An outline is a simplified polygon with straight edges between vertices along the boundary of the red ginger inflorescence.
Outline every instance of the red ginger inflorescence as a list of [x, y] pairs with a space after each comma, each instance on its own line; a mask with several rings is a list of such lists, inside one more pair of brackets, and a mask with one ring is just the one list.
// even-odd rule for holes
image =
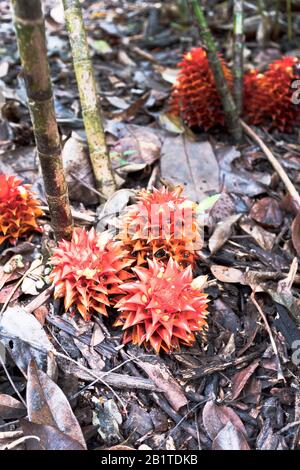
[[147, 348], [152, 347], [157, 353], [162, 349], [168, 352], [173, 349], [178, 349], [180, 344], [192, 346], [195, 340], [195, 332], [201, 332], [206, 325], [207, 307], [207, 295], [203, 293], [198, 285], [197, 278], [193, 280], [192, 270], [190, 266], [184, 270], [180, 270], [176, 262], [170, 259], [166, 266], [160, 262], [148, 260], [148, 268], [138, 267], [132, 268], [139, 280], [122, 284], [121, 289], [127, 294], [115, 305], [121, 313], [114, 326], [122, 326], [124, 331], [123, 342], [126, 343], [130, 341], [139, 345], [144, 344]]
[[[194, 48], [184, 55], [183, 59], [178, 65], [181, 69], [177, 81], [174, 86], [170, 101], [169, 108], [170, 113], [181, 117], [184, 123], [190, 127], [197, 126], [202, 127], [205, 131], [215, 126], [224, 124], [224, 114], [213, 74], [208, 60], [206, 51], [200, 47]], [[221, 63], [225, 78], [231, 88], [233, 80], [231, 72], [224, 60], [220, 57]]]
[[31, 186], [27, 184], [22, 184], [22, 180], [15, 176], [0, 174], [0, 245], [7, 239], [12, 245], [16, 244], [19, 238], [23, 237], [33, 231], [41, 232], [42, 231], [37, 222], [37, 218], [43, 215], [43, 211], [41, 210], [39, 201], [35, 199], [35, 195], [30, 189]]
[[283, 132], [291, 132], [299, 119], [300, 115], [300, 109], [299, 105], [293, 103], [292, 96], [295, 90], [290, 86], [294, 80], [299, 79], [296, 72], [296, 67], [300, 65], [300, 61], [295, 57], [287, 56], [271, 63], [265, 73], [260, 73], [255, 70], [246, 73], [244, 79], [244, 108], [245, 116], [250, 124], [259, 125], [268, 125], [270, 129], [277, 129]]
[[119, 236], [123, 242], [126, 249], [135, 257], [137, 265], [147, 265], [147, 259], [157, 259], [166, 263], [170, 257], [179, 263], [178, 264], [182, 269], [189, 265], [193, 265], [197, 256], [195, 251], [201, 248], [200, 234], [196, 220], [196, 207], [194, 203], [181, 195], [182, 188], [178, 187], [171, 191], [164, 187], [162, 189], [144, 190], [140, 191], [137, 198], [137, 203], [129, 207], [128, 211], [123, 218], [123, 222], [122, 229]]
[[107, 314], [106, 307], [114, 303], [109, 297], [122, 293], [120, 286], [124, 280], [128, 280], [132, 277], [126, 269], [131, 263], [121, 242], [114, 242], [104, 233], [98, 235], [93, 228], [88, 232], [82, 228], [76, 228], [73, 232], [71, 241], [60, 241], [51, 258], [50, 262], [54, 267], [50, 276], [55, 286], [54, 297], [59, 298], [64, 297], [64, 306], [66, 311], [75, 306], [85, 320], [89, 320], [93, 313]]

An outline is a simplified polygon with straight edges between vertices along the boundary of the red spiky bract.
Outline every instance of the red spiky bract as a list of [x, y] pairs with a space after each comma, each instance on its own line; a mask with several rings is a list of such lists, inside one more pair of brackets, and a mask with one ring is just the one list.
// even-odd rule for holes
[[71, 241], [64, 240], [60, 241], [51, 258], [50, 263], [54, 266], [50, 276], [55, 286], [54, 294], [55, 298], [64, 298], [64, 306], [66, 311], [76, 308], [85, 320], [89, 320], [92, 314], [97, 313], [107, 315], [106, 307], [112, 304], [110, 297], [124, 292], [118, 287], [121, 283], [131, 277], [125, 269], [131, 264], [121, 243], [112, 241], [106, 234], [97, 234], [93, 228], [88, 232], [82, 228], [76, 228], [73, 232]]
[[263, 97], [262, 92], [265, 86], [265, 78], [264, 74], [260, 73], [255, 68], [244, 74], [244, 110], [245, 116], [247, 120], [250, 124], [256, 125], [260, 125], [264, 120], [263, 115], [263, 111], [266, 107], [266, 103], [261, 103], [266, 100]]
[[[183, 59], [178, 65], [181, 69], [177, 81], [174, 86], [169, 105], [169, 112], [174, 115], [179, 116], [188, 127], [198, 126], [206, 130], [218, 125], [224, 125], [224, 114], [213, 74], [208, 60], [206, 51], [201, 48], [194, 48], [184, 55]], [[233, 80], [231, 72], [222, 57], [219, 55], [225, 78], [231, 88]]]
[[139, 280], [122, 284], [121, 289], [128, 294], [120, 299], [116, 306], [121, 313], [114, 326], [122, 326], [124, 331], [123, 342], [127, 343], [131, 341], [138, 345], [144, 344], [146, 348], [152, 347], [158, 354], [161, 348], [167, 352], [174, 349], [179, 349], [180, 344], [192, 346], [195, 340], [195, 332], [201, 332], [206, 325], [207, 307], [207, 296], [197, 286], [197, 280], [193, 280], [192, 270], [190, 266], [181, 271], [174, 260], [170, 259], [166, 266], [156, 260], [148, 262], [148, 268], [138, 267], [132, 268]]
[[136, 260], [136, 265], [147, 265], [147, 259], [158, 259], [166, 263], [170, 257], [179, 263], [177, 264], [183, 268], [195, 262], [197, 255], [195, 251], [201, 249], [201, 244], [200, 235], [196, 221], [196, 207], [194, 203], [181, 195], [182, 191], [182, 187], [177, 186], [174, 190], [168, 190], [165, 186], [161, 189], [145, 190], [141, 190], [137, 197], [137, 203], [129, 207], [129, 208], [123, 219], [123, 224], [120, 237], [126, 248]]
[[282, 132], [292, 132], [300, 117], [300, 109], [299, 105], [293, 103], [292, 96], [295, 90], [291, 86], [292, 82], [298, 78], [295, 72], [295, 68], [300, 65], [300, 61], [295, 57], [287, 56], [273, 62], [269, 66], [265, 73], [259, 73], [255, 70], [245, 74], [244, 83], [244, 110], [245, 116], [250, 124], [260, 125], [264, 125], [271, 129], [276, 129]]
[[38, 217], [43, 215], [43, 211], [41, 210], [39, 201], [35, 198], [35, 194], [30, 189], [32, 185], [22, 184], [22, 180], [15, 176], [0, 174], [0, 245], [7, 239], [12, 245], [16, 245], [18, 239], [23, 237], [34, 231], [42, 232], [42, 231], [38, 224], [37, 219]]

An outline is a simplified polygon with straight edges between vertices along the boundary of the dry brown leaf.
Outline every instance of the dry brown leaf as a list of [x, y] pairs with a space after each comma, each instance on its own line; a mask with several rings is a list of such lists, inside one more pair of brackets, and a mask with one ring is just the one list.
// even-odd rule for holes
[[28, 416], [30, 421], [36, 424], [51, 426], [55, 428], [75, 441], [82, 447], [86, 448], [85, 441], [80, 427], [77, 420], [74, 415], [70, 405], [66, 397], [59, 387], [42, 371], [37, 369], [36, 364], [32, 361], [28, 368], [28, 379], [26, 399], [28, 410]]
[[2, 394], [0, 394], [0, 417], [3, 419], [17, 419], [21, 417], [26, 415], [26, 409], [24, 405], [18, 400], [8, 395]]
[[181, 184], [184, 185], [184, 194], [194, 201], [199, 202], [209, 194], [214, 193], [218, 193], [220, 188], [219, 177], [219, 167], [212, 146], [208, 141], [204, 142], [199, 142], [193, 141], [184, 135], [170, 136], [165, 139], [161, 152], [161, 177], [175, 185]]
[[210, 269], [212, 273], [216, 278], [218, 280], [221, 282], [232, 283], [243, 283], [244, 276], [243, 272], [235, 268], [219, 265], [211, 265]]
[[26, 440], [26, 450], [86, 450], [86, 447], [83, 447], [78, 441], [73, 439], [70, 435], [64, 433], [55, 427], [43, 424], [39, 424], [35, 423], [22, 419], [21, 424], [23, 430], [24, 436], [35, 436], [40, 439], [30, 439]]
[[241, 420], [237, 414], [230, 408], [226, 406], [222, 405], [217, 405], [212, 401], [208, 401], [205, 405], [203, 411], [203, 423], [206, 431], [210, 438], [213, 440], [229, 421], [235, 426], [236, 430], [237, 429], [244, 434], [247, 435], [246, 430]]
[[259, 364], [259, 359], [257, 359], [251, 364], [247, 367], [239, 371], [235, 374], [234, 375], [232, 379], [232, 387], [230, 400], [232, 401], [236, 399], [240, 394], [249, 379]]
[[221, 430], [218, 434], [213, 441], [212, 448], [214, 450], [250, 450], [250, 448], [245, 437], [243, 433], [241, 432], [229, 421]]
[[177, 411], [188, 403], [186, 396], [183, 392], [181, 387], [178, 383], [173, 377], [165, 365], [157, 363], [154, 364], [139, 360], [137, 362], [140, 367], [146, 372], [149, 377], [161, 391], [163, 391], [167, 399], [174, 409]]
[[215, 229], [208, 242], [209, 248], [212, 254], [216, 253], [227, 241], [230, 237], [232, 232], [233, 225], [238, 221], [242, 214], [235, 214], [228, 217], [221, 221], [217, 224]]

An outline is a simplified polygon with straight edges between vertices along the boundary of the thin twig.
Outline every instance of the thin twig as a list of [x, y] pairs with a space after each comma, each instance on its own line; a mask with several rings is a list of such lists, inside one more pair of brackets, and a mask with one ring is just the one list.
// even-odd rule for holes
[[5, 450], [11, 450], [13, 449], [27, 440], [32, 439], [34, 439], [40, 442], [40, 438], [37, 436], [33, 435], [31, 436], [24, 436], [20, 438], [5, 446]]
[[[89, 369], [70, 357], [57, 351], [54, 351], [54, 355], [62, 358], [70, 362], [75, 364], [78, 367], [85, 371], [99, 381], [109, 389], [121, 404], [124, 409], [126, 409], [126, 405], [120, 397], [110, 385], [99, 376], [96, 374], [90, 369]], [[109, 373], [108, 371], [107, 373], [102, 375], [108, 375]]]
[[282, 166], [275, 157], [271, 151], [263, 141], [257, 134], [254, 130], [243, 121], [241, 119], [241, 123], [244, 130], [259, 146], [268, 159], [270, 163], [278, 174], [285, 186], [287, 190], [291, 196], [300, 207], [300, 196], [294, 185], [285, 171]]
[[[104, 377], [117, 370], [122, 367], [129, 362], [131, 362], [135, 360], [135, 358], [131, 358], [126, 360], [117, 366], [110, 370], [106, 372], [104, 372], [102, 377]], [[71, 399], [72, 400], [74, 399], [86, 390], [93, 386], [98, 382], [99, 382], [99, 377], [92, 382], [84, 387], [72, 396]]]
[[78, 182], [83, 186], [92, 192], [99, 196], [103, 198], [105, 198], [104, 194], [83, 181], [82, 179], [77, 177], [74, 173], [70, 173], [70, 176]]
[[29, 268], [14, 286], [14, 287], [8, 296], [5, 303], [3, 305], [0, 312], [0, 319], [6, 309], [11, 299], [17, 290], [19, 286], [23, 283], [24, 279], [37, 269], [42, 263], [42, 259], [41, 262], [39, 265], [34, 265], [32, 268], [32, 264]]
[[282, 433], [283, 433], [296, 426], [300, 425], [300, 420], [298, 420], [288, 424], [277, 432]]
[[[87, 224], [91, 224], [95, 223], [95, 217], [87, 215], [73, 209], [71, 209], [72, 215], [75, 220], [81, 221]], [[44, 212], [49, 213], [49, 207], [47, 206], [41, 206], [41, 208]]]
[[272, 332], [265, 315], [262, 310], [255, 298], [255, 291], [254, 289], [250, 296], [251, 299], [253, 303], [257, 309], [265, 325], [265, 327], [270, 339], [271, 345], [277, 359], [278, 367], [278, 379], [282, 379], [285, 380], [282, 369], [279, 355], [276, 343], [273, 336]]

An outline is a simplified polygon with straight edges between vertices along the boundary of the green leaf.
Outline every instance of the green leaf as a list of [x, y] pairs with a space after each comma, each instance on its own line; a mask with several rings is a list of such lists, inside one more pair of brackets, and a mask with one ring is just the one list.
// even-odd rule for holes
[[109, 44], [104, 40], [91, 40], [90, 42], [91, 46], [97, 53], [102, 54], [108, 54], [113, 52], [113, 51]]
[[197, 213], [203, 213], [211, 209], [214, 205], [219, 199], [221, 195], [222, 194], [216, 194], [206, 198], [198, 204], [197, 211]]

